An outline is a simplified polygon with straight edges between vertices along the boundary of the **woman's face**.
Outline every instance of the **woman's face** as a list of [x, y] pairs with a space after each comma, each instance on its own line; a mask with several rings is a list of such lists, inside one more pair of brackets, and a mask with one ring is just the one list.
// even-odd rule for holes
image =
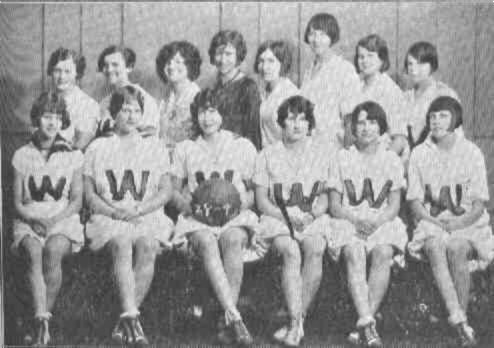
[[167, 62], [164, 67], [164, 72], [168, 80], [173, 83], [181, 82], [187, 80], [188, 80], [188, 72], [187, 67], [185, 63], [185, 60], [179, 52], [177, 52], [174, 57]]
[[198, 122], [204, 136], [211, 135], [219, 131], [222, 123], [222, 117], [216, 108], [210, 107], [206, 109], [200, 109], [198, 115]]
[[293, 143], [305, 139], [308, 135], [309, 127], [309, 123], [306, 118], [305, 113], [296, 114], [289, 110], [287, 117], [284, 122], [284, 126], [283, 130], [286, 141]]
[[373, 76], [379, 73], [383, 63], [379, 57], [377, 52], [371, 51], [361, 46], [358, 46], [357, 51], [357, 62], [360, 72], [366, 77]]
[[59, 92], [67, 91], [71, 89], [75, 86], [77, 73], [76, 69], [76, 65], [72, 57], [67, 58], [69, 59], [59, 61], [54, 67], [52, 73], [52, 78], [55, 89]]
[[431, 136], [437, 139], [441, 139], [450, 133], [450, 128], [453, 117], [449, 110], [441, 110], [434, 112], [429, 113], [430, 131]]
[[237, 69], [237, 55], [236, 49], [232, 44], [223, 45], [218, 47], [215, 52], [215, 65], [221, 75], [226, 75]]
[[123, 134], [127, 134], [138, 131], [136, 130], [142, 118], [142, 111], [138, 101], [134, 99], [124, 103], [116, 116], [115, 121], [115, 128], [118, 133]]
[[126, 65], [124, 56], [119, 52], [115, 52], [104, 57], [104, 63], [103, 72], [109, 84], [113, 86], [120, 86], [128, 82], [128, 75], [132, 69], [127, 67]]
[[380, 128], [377, 120], [369, 120], [367, 117], [367, 112], [363, 109], [359, 114], [355, 129], [355, 133], [358, 143], [365, 146], [373, 143], [377, 141], [380, 135]]
[[39, 121], [39, 130], [45, 139], [54, 139], [57, 134], [61, 129], [62, 125], [62, 115], [50, 112], [44, 112]]
[[315, 55], [323, 55], [329, 51], [331, 46], [331, 38], [322, 30], [314, 29], [311, 27], [308, 34], [308, 41], [310, 46], [312, 50]]
[[269, 82], [275, 81], [279, 79], [280, 75], [281, 67], [281, 63], [271, 50], [272, 49], [266, 49], [259, 57], [258, 69], [260, 74], [264, 81]]
[[410, 77], [413, 83], [416, 84], [428, 79], [432, 73], [431, 67], [429, 63], [420, 63], [417, 59], [410, 55], [407, 55], [407, 73]]

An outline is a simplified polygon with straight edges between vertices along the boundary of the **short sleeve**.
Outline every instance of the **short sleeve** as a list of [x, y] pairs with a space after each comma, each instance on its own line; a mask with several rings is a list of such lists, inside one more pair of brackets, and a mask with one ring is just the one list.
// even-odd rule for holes
[[186, 157], [187, 159], [187, 145], [191, 142], [187, 140], [182, 142], [177, 143], [176, 147], [173, 153], [173, 161], [171, 173], [178, 178], [183, 179], [187, 178]]
[[20, 173], [24, 174], [26, 170], [25, 166], [26, 162], [25, 156], [23, 156], [24, 152], [22, 148], [20, 148], [15, 152], [11, 162], [14, 169], [18, 171]]
[[152, 96], [145, 92], [145, 100], [144, 107], [143, 124], [146, 126], [151, 126], [157, 129], [159, 128], [159, 124], [160, 116], [159, 109], [155, 99]]
[[340, 104], [340, 111], [343, 116], [351, 113], [355, 107], [358, 103], [361, 96], [361, 83], [359, 77], [354, 68], [350, 63], [346, 62], [348, 65], [348, 67], [342, 81], [342, 94]]
[[470, 153], [471, 157], [471, 164], [469, 167], [471, 171], [470, 189], [471, 191], [470, 195], [472, 200], [476, 200], [489, 201], [489, 193], [488, 189], [486, 169], [484, 157], [481, 151], [478, 148]]
[[328, 183], [327, 185], [329, 189], [333, 189], [339, 192], [339, 193], [343, 193], [343, 186], [341, 178], [340, 154], [338, 151], [338, 154], [331, 159], [329, 163], [328, 178]]
[[263, 151], [257, 155], [255, 165], [255, 172], [253, 178], [254, 183], [259, 186], [267, 188], [269, 188], [270, 184], [267, 162], [267, 151]]
[[84, 156], [80, 150], [75, 150], [77, 151], [73, 151], [72, 156], [72, 166], [73, 170], [77, 170], [83, 167], [84, 165]]
[[240, 161], [241, 175], [243, 180], [251, 180], [254, 175], [256, 162], [257, 152], [253, 144], [249, 140], [245, 139], [241, 139], [240, 144], [241, 152], [238, 158]]
[[100, 142], [92, 142], [94, 143], [90, 144], [86, 151], [84, 155], [83, 174], [84, 175], [90, 177], [95, 178], [95, 172], [94, 165], [96, 158], [97, 150], [98, 146], [96, 145]]
[[398, 156], [394, 153], [390, 152], [389, 154], [391, 155], [389, 158], [390, 166], [389, 171], [390, 169], [390, 177], [393, 183], [393, 185], [391, 189], [392, 191], [397, 190], [404, 188], [406, 188], [406, 182], [404, 176], [404, 169], [403, 165]]
[[413, 150], [410, 158], [408, 172], [408, 187], [407, 196], [406, 196], [409, 201], [418, 199], [418, 200], [422, 201], [424, 196], [424, 189], [423, 185], [419, 166], [420, 158], [419, 152], [417, 150]]

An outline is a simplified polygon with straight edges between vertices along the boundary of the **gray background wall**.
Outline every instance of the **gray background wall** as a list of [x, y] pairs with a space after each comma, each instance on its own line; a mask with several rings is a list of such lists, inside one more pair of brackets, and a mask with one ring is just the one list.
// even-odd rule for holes
[[243, 68], [251, 74], [254, 56], [259, 43], [269, 38], [281, 38], [289, 40], [294, 46], [295, 65], [291, 77], [297, 84], [311, 57], [310, 49], [303, 42], [304, 27], [314, 13], [324, 11], [336, 15], [341, 28], [341, 40], [336, 47], [347, 59], [352, 60], [356, 42], [366, 34], [377, 33], [388, 41], [392, 61], [390, 75], [402, 81], [404, 56], [408, 47], [415, 41], [428, 39], [438, 47], [440, 68], [436, 76], [457, 90], [465, 108], [465, 129], [467, 136], [478, 144], [486, 155], [491, 195], [494, 196], [494, 149], [491, 145], [494, 138], [494, 87], [494, 5], [490, 2], [468, 3], [396, 2], [377, 3], [355, 2], [304, 3], [288, 2], [242, 3], [220, 2], [153, 3], [29, 4], [0, 4], [0, 118], [3, 168], [2, 187], [10, 186], [8, 168], [12, 154], [29, 136], [29, 110], [34, 99], [48, 84], [46, 65], [50, 53], [60, 45], [82, 51], [89, 64], [80, 86], [98, 101], [104, 93], [103, 76], [96, 71], [96, 61], [101, 50], [111, 43], [123, 43], [137, 51], [137, 65], [130, 79], [138, 82], [157, 98], [161, 98], [163, 87], [156, 74], [154, 65], [156, 54], [162, 45], [172, 40], [187, 39], [199, 47], [203, 60], [199, 85], [204, 86], [212, 80], [214, 72], [207, 55], [210, 38], [221, 28], [239, 29], [246, 39], [249, 51]]

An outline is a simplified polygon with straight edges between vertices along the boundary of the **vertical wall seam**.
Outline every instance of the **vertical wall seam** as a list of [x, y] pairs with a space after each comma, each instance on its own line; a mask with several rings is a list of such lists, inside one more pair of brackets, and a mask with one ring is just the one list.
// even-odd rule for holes
[[261, 8], [262, 4], [263, 3], [259, 2], [257, 4], [258, 13], [257, 24], [257, 47], [259, 47], [261, 40]]
[[297, 84], [300, 88], [301, 84], [301, 46], [302, 42], [301, 37], [301, 27], [302, 23], [301, 22], [301, 18], [302, 4], [298, 1], [297, 8], [297, 38], [298, 42], [297, 47], [297, 59], [298, 63], [297, 68]]
[[223, 22], [222, 24], [223, 10], [223, 3], [221, 2], [217, 3], [219, 4], [219, 19], [218, 17], [219, 23], [218, 22], [219, 26], [219, 30], [221, 31], [222, 30], [222, 26]]
[[45, 79], [46, 79], [44, 66], [45, 67], [45, 36], [46, 15], [45, 10], [46, 12], [45, 4], [42, 4], [41, 11], [41, 74], [41, 86], [43, 91], [45, 88]]
[[479, 13], [479, 8], [480, 4], [475, 4], [474, 21], [474, 48], [473, 71], [473, 107], [472, 111], [473, 115], [472, 125], [473, 129], [473, 133], [474, 139], [478, 135], [477, 122], [477, 109], [476, 105], [477, 101], [477, 69], [478, 42], [479, 31], [478, 27]]
[[121, 24], [120, 33], [120, 43], [123, 47], [124, 43], [124, 19], [125, 21], [124, 14], [124, 9], [125, 3], [121, 3], [120, 6], [120, 26]]
[[84, 51], [83, 53], [83, 5], [84, 4], [80, 3], [79, 8], [79, 51], [80, 55], [83, 55]]
[[400, 5], [400, 1], [398, 0], [396, 3], [395, 13], [396, 17], [395, 26], [396, 26], [395, 31], [395, 67], [396, 71], [395, 72], [397, 80], [399, 76], [399, 48], [400, 50], [399, 43], [399, 32], [400, 28], [399, 23], [400, 10], [399, 9]]

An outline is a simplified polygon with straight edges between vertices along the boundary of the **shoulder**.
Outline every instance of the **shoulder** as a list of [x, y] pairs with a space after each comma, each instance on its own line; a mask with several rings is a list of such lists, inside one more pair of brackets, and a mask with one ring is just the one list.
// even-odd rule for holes
[[478, 145], [462, 136], [457, 140], [461, 143], [459, 143], [461, 149], [463, 150], [462, 152], [466, 154], [467, 157], [472, 158], [477, 158], [482, 157], [483, 159], [483, 155], [482, 151]]
[[35, 151], [38, 151], [30, 141], [29, 143], [22, 146], [16, 150], [13, 156], [12, 161], [14, 163], [21, 161], [28, 160], [34, 155], [35, 155]]
[[239, 80], [239, 87], [244, 90], [247, 91], [249, 91], [259, 93], [257, 84], [255, 80], [249, 76], [246, 75]]
[[82, 103], [90, 107], [98, 107], [98, 105], [97, 101], [90, 96], [84, 91], [82, 89], [78, 88], [76, 91], [77, 100]]
[[338, 67], [339, 71], [342, 73], [354, 74], [357, 75], [356, 70], [353, 64], [349, 61], [345, 59], [341, 56], [337, 54], [334, 58], [334, 65]]
[[90, 153], [99, 151], [100, 149], [107, 148], [110, 144], [114, 142], [114, 137], [116, 136], [111, 136], [109, 137], [100, 137], [93, 140], [87, 148], [86, 153]]
[[429, 141], [427, 138], [427, 140], [415, 147], [412, 151], [410, 157], [410, 162], [415, 161], [421, 162], [422, 160], [432, 154], [431, 144], [427, 142]]
[[436, 81], [435, 88], [436, 86], [436, 92], [437, 96], [448, 96], [456, 99], [459, 100], [458, 93], [457, 95], [456, 91], [445, 83], [441, 81]]

